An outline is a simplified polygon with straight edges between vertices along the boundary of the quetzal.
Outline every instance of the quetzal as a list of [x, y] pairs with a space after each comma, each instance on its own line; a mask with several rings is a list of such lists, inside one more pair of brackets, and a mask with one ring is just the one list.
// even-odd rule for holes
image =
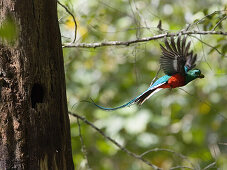
[[141, 105], [155, 93], [161, 90], [161, 89], [170, 88], [175, 88], [179, 87], [184, 86], [197, 78], [204, 78], [204, 76], [199, 69], [193, 69], [196, 65], [195, 63], [197, 58], [197, 54], [193, 54], [193, 51], [189, 52], [190, 44], [190, 42], [186, 44], [186, 35], [181, 41], [181, 36], [179, 36], [175, 43], [173, 36], [170, 38], [170, 42], [169, 43], [166, 37], [165, 40], [165, 48], [164, 46], [160, 44], [161, 50], [162, 50], [162, 54], [160, 58], [160, 64], [162, 69], [166, 75], [160, 78], [151, 85], [148, 89], [138, 96], [131, 100], [127, 103], [123, 105], [117, 107], [111, 108], [106, 108], [102, 106], [98, 105], [92, 101], [94, 105], [95, 105], [101, 109], [106, 110], [115, 110], [129, 106], [136, 103], [139, 105]]

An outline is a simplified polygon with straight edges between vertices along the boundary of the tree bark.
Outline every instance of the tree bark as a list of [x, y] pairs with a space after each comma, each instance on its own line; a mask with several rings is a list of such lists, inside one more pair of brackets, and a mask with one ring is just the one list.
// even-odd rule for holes
[[17, 42], [13, 45], [6, 45], [6, 43], [0, 43], [0, 68], [5, 73], [0, 76], [1, 85], [0, 92], [1, 96], [0, 103], [0, 170], [17, 169], [48, 169], [52, 170], [57, 169], [62, 170], [66, 170], [74, 169], [72, 158], [70, 136], [70, 129], [67, 108], [65, 81], [63, 59], [60, 34], [57, 17], [57, 0], [0, 0], [0, 21], [4, 20], [8, 14], [12, 15], [17, 25], [18, 35]]

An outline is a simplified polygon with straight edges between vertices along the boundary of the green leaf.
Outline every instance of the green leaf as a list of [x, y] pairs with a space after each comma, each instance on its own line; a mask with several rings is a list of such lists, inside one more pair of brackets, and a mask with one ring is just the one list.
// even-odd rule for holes
[[208, 13], [208, 9], [206, 7], [203, 11], [204, 15], [207, 15]]
[[223, 45], [222, 48], [222, 52], [224, 55], [227, 51], [227, 43]]
[[15, 21], [10, 17], [8, 17], [8, 18], [4, 20], [0, 27], [0, 39], [3, 40], [9, 41], [11, 42], [15, 40], [17, 36], [17, 29]]

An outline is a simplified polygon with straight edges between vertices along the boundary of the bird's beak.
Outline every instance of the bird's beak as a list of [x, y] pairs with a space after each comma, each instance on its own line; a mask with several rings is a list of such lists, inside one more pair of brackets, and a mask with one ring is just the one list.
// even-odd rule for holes
[[204, 78], [205, 77], [202, 73], [201, 75], [200, 73], [199, 78]]

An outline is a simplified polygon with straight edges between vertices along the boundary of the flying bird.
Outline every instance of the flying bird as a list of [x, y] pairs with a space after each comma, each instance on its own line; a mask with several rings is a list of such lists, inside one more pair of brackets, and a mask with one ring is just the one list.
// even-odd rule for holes
[[138, 96], [134, 98], [127, 103], [117, 107], [112, 108], [108, 108], [98, 105], [92, 100], [92, 103], [99, 108], [108, 111], [115, 110], [129, 106], [136, 103], [136, 104], [141, 105], [155, 93], [163, 89], [169, 88], [170, 89], [184, 86], [188, 84], [190, 82], [198, 78], [204, 78], [204, 76], [199, 69], [195, 69], [196, 64], [195, 63], [197, 58], [197, 54], [194, 54], [193, 51], [189, 51], [190, 46], [190, 42], [186, 42], [187, 37], [185, 35], [181, 41], [181, 36], [178, 36], [177, 40], [175, 42], [173, 37], [171, 37], [169, 41], [166, 37], [165, 39], [165, 48], [164, 46], [160, 44], [161, 50], [162, 50], [162, 54], [160, 58], [160, 64], [161, 68], [164, 72], [166, 75], [163, 76], [153, 83], [148, 89]]

